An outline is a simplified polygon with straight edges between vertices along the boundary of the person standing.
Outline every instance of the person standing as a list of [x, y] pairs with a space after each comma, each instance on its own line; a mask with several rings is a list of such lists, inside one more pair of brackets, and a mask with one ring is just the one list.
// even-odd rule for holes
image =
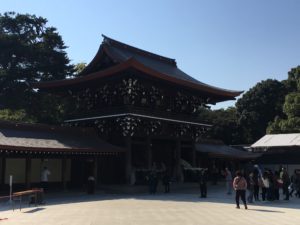
[[253, 203], [254, 191], [254, 182], [253, 177], [253, 173], [252, 171], [249, 175], [248, 180], [248, 185], [247, 185], [249, 193], [247, 198], [248, 202], [249, 203]]
[[226, 185], [226, 190], [228, 195], [232, 194], [232, 175], [230, 170], [226, 167], [225, 170], [225, 175], [224, 173], [225, 177]]
[[262, 201], [269, 200], [268, 196], [270, 185], [268, 173], [266, 170], [263, 174], [262, 179], [261, 177], [262, 183]]
[[95, 177], [92, 175], [91, 174], [88, 178], [87, 189], [87, 193], [90, 194], [94, 194], [95, 192]]
[[41, 174], [41, 187], [42, 187], [44, 192], [46, 192], [48, 189], [48, 176], [52, 174], [51, 173], [49, 169], [45, 166], [43, 169], [43, 170]]
[[284, 200], [289, 200], [289, 192], [288, 188], [290, 184], [290, 179], [287, 171], [286, 168], [282, 168], [282, 173], [281, 171], [280, 177], [283, 183], [283, 194], [285, 194], [285, 196]]
[[170, 191], [170, 180], [171, 182], [170, 176], [168, 171], [167, 169], [164, 173], [162, 181], [163, 181], [163, 184], [165, 188], [165, 193], [169, 193]]
[[254, 199], [255, 201], [259, 201], [259, 194], [260, 184], [261, 179], [259, 171], [256, 167], [253, 172], [253, 179], [254, 185], [253, 189]]
[[200, 172], [199, 178], [200, 190], [201, 195], [199, 196], [202, 198], [206, 198], [207, 196], [207, 175], [206, 171], [207, 171], [206, 169], [202, 169]]
[[236, 199], [236, 208], [238, 209], [240, 208], [239, 201], [240, 197], [245, 207], [245, 209], [248, 209], [246, 202], [246, 195], [247, 183], [246, 179], [245, 179], [240, 171], [237, 171], [236, 173], [236, 177], [234, 179], [233, 183], [233, 187], [236, 192], [235, 201]]

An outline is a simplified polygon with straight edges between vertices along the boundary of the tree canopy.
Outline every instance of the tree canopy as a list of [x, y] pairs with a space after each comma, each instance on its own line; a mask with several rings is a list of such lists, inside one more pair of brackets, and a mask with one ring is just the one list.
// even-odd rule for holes
[[300, 66], [291, 69], [288, 74], [288, 79], [282, 82], [286, 85], [289, 92], [285, 97], [285, 101], [283, 105], [283, 110], [284, 116], [277, 116], [274, 121], [270, 121], [267, 131], [269, 133], [291, 133], [300, 132]]
[[2, 108], [10, 108], [15, 109], [27, 107], [28, 98], [36, 93], [27, 85], [31, 82], [51, 80], [63, 79], [69, 76], [73, 73], [73, 68], [65, 51], [66, 47], [61, 37], [57, 32], [56, 28], [47, 26], [47, 19], [33, 15], [25, 14], [17, 14], [13, 12], [8, 12], [0, 15], [0, 89], [0, 99]]
[[241, 139], [246, 143], [252, 143], [264, 135], [269, 122], [274, 120], [276, 116], [283, 116], [282, 107], [285, 96], [287, 92], [285, 85], [280, 81], [268, 79], [269, 80], [262, 81], [258, 83], [252, 88], [248, 91], [237, 101], [236, 106], [238, 114], [238, 121], [242, 130], [243, 137]]

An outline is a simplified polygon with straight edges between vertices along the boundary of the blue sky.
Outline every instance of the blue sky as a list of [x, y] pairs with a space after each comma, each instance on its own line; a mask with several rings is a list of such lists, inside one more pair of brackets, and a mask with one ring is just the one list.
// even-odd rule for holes
[[[188, 74], [205, 83], [227, 89], [246, 91], [257, 83], [268, 78], [282, 80], [287, 78], [287, 72], [293, 67], [300, 65], [300, 1], [296, 0], [169, 0], [118, 0], [75, 0], [51, 0], [47, 1], [35, 0], [0, 0], [0, 13], [11, 11], [34, 14], [47, 18], [50, 25], [56, 27], [68, 47], [67, 52], [73, 63], [88, 62], [93, 58], [102, 41], [101, 34], [145, 50], [176, 59], [178, 66]], [[234, 100], [219, 104], [215, 108], [225, 107], [234, 105]]]

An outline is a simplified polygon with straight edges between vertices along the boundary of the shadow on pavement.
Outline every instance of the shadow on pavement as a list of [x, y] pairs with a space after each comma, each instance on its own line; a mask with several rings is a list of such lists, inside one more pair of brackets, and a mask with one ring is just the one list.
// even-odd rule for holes
[[258, 209], [248, 209], [248, 210], [261, 212], [265, 212], [278, 213], [286, 213], [282, 211], [272, 210]]
[[[48, 204], [43, 208], [36, 208], [28, 211], [25, 213], [31, 213], [39, 211], [46, 208], [48, 206], [62, 204], [71, 204], [83, 202], [106, 201], [133, 199], [138, 200], [161, 201], [191, 202], [202, 204], [200, 203], [203, 202], [229, 204], [235, 207], [234, 193], [228, 196], [225, 192], [225, 185], [221, 184], [214, 186], [208, 185], [208, 198], [199, 198], [200, 191], [197, 183], [190, 184], [181, 184], [178, 186], [173, 185], [171, 188], [171, 193], [167, 194], [163, 193], [163, 187], [159, 187], [157, 194], [151, 195], [147, 193], [147, 186], [140, 187], [132, 186], [108, 186], [100, 188], [95, 194], [89, 195], [84, 192], [74, 191], [55, 193], [48, 193], [45, 197]], [[265, 207], [287, 208], [300, 209], [300, 198], [291, 198], [291, 201], [278, 200], [280, 201], [258, 202], [249, 204], [249, 208], [256, 206]], [[249, 209], [264, 212], [282, 213], [282, 211], [265, 209]]]
[[24, 213], [33, 213], [46, 209], [44, 208], [39, 208], [41, 207], [37, 208], [27, 211], [23, 212]]

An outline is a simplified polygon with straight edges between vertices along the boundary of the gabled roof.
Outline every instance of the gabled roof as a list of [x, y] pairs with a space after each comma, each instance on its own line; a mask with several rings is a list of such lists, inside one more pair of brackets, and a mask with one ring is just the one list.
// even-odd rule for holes
[[114, 146], [101, 140], [92, 129], [74, 128], [63, 127], [35, 124], [13, 123], [0, 121], [0, 151], [13, 151], [27, 153], [45, 152], [52, 153], [59, 153], [61, 152], [71, 154], [75, 153], [86, 154], [115, 153], [124, 151], [124, 149]]
[[[201, 82], [188, 75], [178, 68], [175, 60], [170, 58], [151, 53], [120, 42], [107, 37], [103, 35], [103, 41], [95, 57], [82, 72], [83, 76], [74, 79], [70, 79], [59, 81], [45, 82], [33, 84], [34, 87], [43, 89], [60, 88], [66, 86], [74, 85], [85, 82], [89, 82], [106, 77], [111, 76], [116, 73], [126, 69], [133, 68], [145, 73], [153, 77], [198, 91], [206, 93], [209, 95], [214, 95], [217, 99], [221, 101], [235, 99], [236, 96], [240, 95], [243, 91], [236, 91], [228, 90], [212, 86]], [[104, 55], [110, 58], [114, 65], [108, 68], [98, 71], [95, 70], [103, 58]]]
[[256, 158], [260, 156], [260, 154], [249, 152], [225, 145], [219, 144], [205, 144], [195, 143], [196, 151], [204, 153], [206, 153], [210, 156], [216, 158], [222, 158], [241, 159], [252, 159]]
[[252, 145], [251, 144], [251, 148], [261, 148], [280, 147], [287, 147], [300, 146], [300, 133], [291, 133], [289, 134], [269, 134], [264, 136]]

